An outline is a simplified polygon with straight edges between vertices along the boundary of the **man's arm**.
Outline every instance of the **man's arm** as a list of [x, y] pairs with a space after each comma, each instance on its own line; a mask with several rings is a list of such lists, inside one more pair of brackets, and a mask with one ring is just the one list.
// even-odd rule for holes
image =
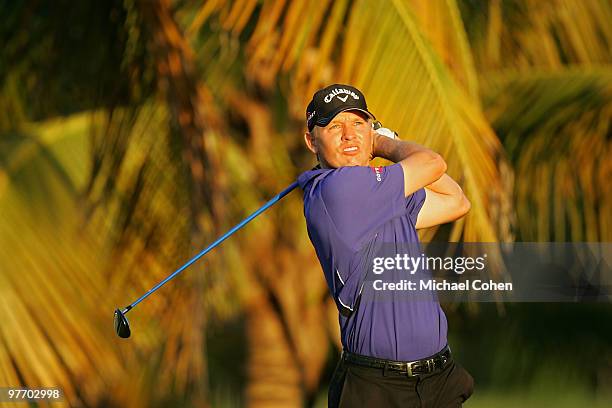
[[429, 227], [453, 221], [465, 215], [470, 209], [471, 205], [461, 188], [449, 175], [445, 174], [439, 180], [425, 187], [426, 197], [425, 201], [417, 217], [416, 227], [417, 229]]
[[375, 134], [374, 143], [374, 156], [401, 163], [404, 174], [404, 181], [405, 197], [425, 186], [426, 198], [417, 218], [416, 229], [425, 228], [453, 221], [466, 214], [469, 210], [471, 205], [461, 188], [451, 177], [446, 174], [447, 165], [440, 155], [426, 148], [414, 143], [393, 139]]
[[447, 165], [441, 156], [433, 151], [415, 143], [393, 139], [376, 134], [375, 133], [373, 151], [374, 156], [384, 158], [393, 162], [401, 164], [404, 174], [404, 192], [406, 197], [418, 190], [433, 183], [444, 175]]

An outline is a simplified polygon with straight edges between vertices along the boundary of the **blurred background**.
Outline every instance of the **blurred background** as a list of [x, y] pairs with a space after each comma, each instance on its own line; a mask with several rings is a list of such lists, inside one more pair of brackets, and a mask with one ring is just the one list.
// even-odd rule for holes
[[[451, 225], [421, 232], [425, 241], [505, 242], [518, 241], [612, 241], [612, 173], [612, 3], [608, 0], [450, 0], [270, 1], [112, 0], [104, 1], [0, 1], [0, 386], [62, 387], [68, 407], [325, 407], [328, 382], [340, 351], [337, 315], [305, 229], [300, 191], [295, 191], [128, 314], [133, 332], [130, 340], [118, 339], [112, 327], [112, 310], [129, 304], [213, 240], [281, 190], [316, 162], [304, 146], [305, 107], [316, 89], [334, 82], [351, 83], [364, 91], [371, 111], [404, 139], [430, 146], [446, 158], [450, 175], [460, 182], [472, 203], [470, 215]], [[476, 390], [467, 407], [612, 407], [612, 309], [608, 303], [577, 304], [526, 303], [522, 304], [445, 304], [453, 353], [475, 378]]]

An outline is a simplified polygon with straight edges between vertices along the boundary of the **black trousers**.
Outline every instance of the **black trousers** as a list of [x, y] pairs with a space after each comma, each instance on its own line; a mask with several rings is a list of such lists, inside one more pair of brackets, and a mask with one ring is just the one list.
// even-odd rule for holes
[[328, 408], [394, 407], [409, 408], [434, 408], [461, 407], [463, 402], [471, 396], [474, 386], [474, 381], [471, 375], [463, 368], [451, 359], [443, 369], [427, 374], [416, 377], [409, 377], [401, 372], [365, 367], [340, 360], [337, 366], [331, 381], [328, 396]]

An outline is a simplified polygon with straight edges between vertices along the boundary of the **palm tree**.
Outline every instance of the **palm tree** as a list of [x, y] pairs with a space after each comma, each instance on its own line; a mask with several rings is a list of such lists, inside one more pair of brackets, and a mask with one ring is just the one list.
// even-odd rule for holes
[[[27, 76], [47, 79], [32, 61], [70, 61], [68, 73], [57, 72], [57, 78], [81, 78], [82, 98], [66, 98], [58, 88], [47, 92], [70, 112], [92, 109], [89, 117], [91, 140], [88, 178], [83, 177], [88, 158], [52, 138], [53, 155], [38, 146], [35, 157], [55, 170], [36, 172], [55, 181], [33, 184], [36, 192], [44, 185], [55, 186], [49, 193], [63, 210], [53, 218], [67, 220], [60, 234], [52, 222], [43, 228], [21, 214], [36, 214], [36, 200], [17, 199], [27, 182], [13, 175], [16, 168], [35, 168], [35, 163], [3, 160], [4, 194], [0, 177], [0, 203], [7, 208], [2, 224], [1, 259], [20, 258], [0, 279], [7, 294], [2, 314], [13, 319], [0, 329], [3, 375], [7, 384], [36, 384], [44, 380], [61, 384], [74, 405], [135, 406], [208, 404], [213, 398], [208, 390], [206, 339], [210, 325], [245, 316], [247, 358], [245, 399], [248, 406], [300, 406], [315, 399], [332, 340], [339, 347], [335, 312], [305, 231], [299, 194], [295, 193], [146, 302], [132, 319], [138, 334], [127, 344], [108, 339], [108, 311], [150, 288], [201, 247], [295, 179], [314, 162], [301, 143], [305, 105], [316, 88], [334, 81], [352, 83], [362, 88], [375, 115], [403, 137], [431, 146], [447, 159], [450, 174], [462, 183], [474, 206], [468, 217], [448, 227], [423, 232], [424, 240], [507, 241], [515, 237], [544, 239], [553, 227], [540, 221], [555, 217], [557, 225], [569, 225], [570, 234], [559, 227], [553, 229], [553, 239], [598, 239], [609, 237], [609, 190], [604, 182], [610, 166], [601, 160], [532, 200], [527, 197], [532, 181], [559, 170], [569, 174], [570, 152], [576, 147], [584, 161], [593, 144], [609, 150], [605, 120], [609, 110], [609, 77], [606, 66], [587, 72], [562, 68], [568, 55], [585, 66], [609, 64], [609, 27], [605, 24], [610, 8], [603, 2], [558, 1], [583, 18], [575, 24], [536, 2], [491, 2], [485, 14], [476, 3], [447, 0], [375, 3], [365, 0], [354, 2], [185, 2], [127, 0], [80, 8], [69, 15], [106, 15], [109, 19], [79, 45], [80, 54], [62, 46], [63, 54], [21, 44], [28, 33], [16, 23], [5, 43], [15, 44], [14, 54], [29, 50], [30, 62], [0, 67], [4, 92], [0, 104], [20, 114], [2, 118], [0, 128], [5, 136], [29, 119], [43, 118], [63, 112], [43, 104], [29, 105], [38, 88], [22, 88]], [[64, 38], [57, 26], [62, 7], [48, 16], [32, 3], [9, 8], [12, 23], [35, 15], [39, 37]], [[568, 142], [557, 146], [565, 161], [533, 169], [523, 161], [546, 152], [555, 124], [562, 122]], [[99, 46], [100, 85], [78, 69], [79, 61], [87, 59], [87, 44]], [[514, 195], [520, 227], [513, 229], [513, 172], [519, 176]], [[524, 40], [515, 21], [528, 21], [534, 35]], [[556, 193], [567, 205], [551, 210], [543, 205]], [[538, 43], [558, 45], [555, 57], [538, 52]], [[84, 116], [55, 125], [83, 129]], [[526, 119], [521, 107], [538, 105], [538, 114]], [[57, 266], [44, 260], [49, 247], [58, 255]], [[27, 291], [43, 278], [48, 293]], [[586, 180], [594, 180], [592, 189], [575, 196]], [[28, 349], [50, 357], [39, 365]], [[553, 72], [533, 73], [546, 61]], [[590, 139], [576, 138], [576, 129], [586, 129]], [[51, 123], [32, 132], [38, 135], [56, 127]], [[562, 104], [556, 88], [568, 85]], [[24, 344], [17, 339], [29, 332], [36, 333]], [[15, 145], [28, 146], [27, 138], [19, 136]], [[532, 224], [534, 205], [538, 210], [538, 226]], [[68, 350], [87, 350], [75, 359]], [[81, 296], [82, 308], [68, 307]], [[88, 30], [75, 18], [75, 30]], [[45, 328], [45, 321], [54, 321], [53, 332]], [[49, 237], [63, 237], [51, 248]], [[58, 277], [72, 276], [70, 287]], [[28, 253], [25, 241], [38, 251]]]

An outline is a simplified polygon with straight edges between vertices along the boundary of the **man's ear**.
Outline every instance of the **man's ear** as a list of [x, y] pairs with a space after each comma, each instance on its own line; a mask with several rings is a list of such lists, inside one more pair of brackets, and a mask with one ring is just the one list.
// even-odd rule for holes
[[306, 131], [304, 135], [304, 139], [307, 146], [309, 150], [315, 154], [317, 154], [317, 149], [315, 137], [313, 132]]

